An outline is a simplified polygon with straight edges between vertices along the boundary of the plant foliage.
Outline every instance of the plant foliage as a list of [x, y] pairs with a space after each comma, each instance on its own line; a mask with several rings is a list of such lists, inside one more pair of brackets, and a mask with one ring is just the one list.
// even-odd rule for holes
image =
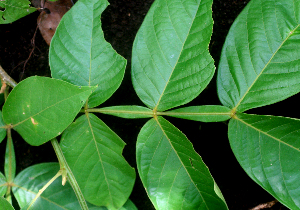
[[26, 0], [1, 0], [0, 3], [0, 24], [4, 24], [11, 23], [37, 10], [36, 9], [36, 8], [30, 6], [30, 1]]
[[[252, 0], [235, 21], [227, 37], [223, 48], [217, 76], [217, 91], [222, 105], [189, 106], [179, 107], [193, 100], [204, 90], [213, 77], [215, 70], [214, 62], [208, 51], [213, 26], [212, 13], [212, 0], [155, 0], [137, 34], [133, 45], [131, 73], [134, 89], [145, 106], [130, 105], [126, 106], [99, 107], [115, 92], [122, 82], [127, 61], [120, 56], [104, 38], [100, 18], [102, 13], [109, 4], [106, 0], [79, 0], [62, 19], [50, 45], [49, 60], [53, 78], [31, 77], [19, 83], [10, 93], [3, 107], [3, 120], [0, 119], [0, 140], [8, 136], [6, 156], [5, 174], [0, 173], [0, 194], [9, 197], [10, 186], [6, 183], [13, 183], [13, 192], [21, 208], [27, 209], [31, 201], [43, 186], [59, 171], [62, 175], [62, 180], [55, 180], [37, 200], [30, 209], [77, 209], [86, 207], [92, 209], [137, 209], [129, 199], [136, 177], [135, 171], [126, 161], [122, 154], [125, 142], [102, 121], [97, 113], [107, 114], [129, 119], [142, 118], [150, 118], [141, 129], [137, 138], [136, 155], [138, 174], [155, 208], [160, 210], [173, 209], [228, 209], [223, 195], [202, 159], [186, 136], [164, 117], [167, 116], [203, 122], [217, 122], [229, 120], [228, 135], [231, 148], [241, 166], [250, 177], [283, 204], [294, 210], [300, 209], [300, 169], [299, 119], [243, 113], [254, 108], [272, 104], [285, 99], [300, 92], [299, 51], [300, 0]], [[29, 167], [15, 176], [15, 161], [10, 132], [11, 128], [15, 130], [31, 145], [40, 145], [62, 134], [60, 142], [61, 154], [56, 150], [60, 165], [56, 163], [45, 163]], [[64, 169], [75, 192], [82, 191], [83, 198], [73, 193], [68, 182], [63, 188], [59, 183], [65, 179]], [[0, 204], [9, 205], [2, 198]], [[71, 180], [74, 175], [76, 183]], [[78, 182], [79, 190], [75, 190]]]

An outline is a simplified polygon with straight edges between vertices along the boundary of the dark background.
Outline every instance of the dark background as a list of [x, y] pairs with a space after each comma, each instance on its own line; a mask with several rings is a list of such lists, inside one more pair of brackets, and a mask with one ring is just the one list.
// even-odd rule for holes
[[[207, 123], [195, 122], [179, 119], [169, 118], [167, 119], [183, 132], [194, 145], [195, 150], [200, 154], [220, 188], [231, 210], [245, 210], [261, 204], [275, 199], [249, 178], [239, 165], [231, 151], [227, 136], [227, 123]], [[127, 59], [128, 63], [124, 79], [121, 86], [112, 97], [100, 106], [125, 105], [143, 105], [135, 93], [131, 83], [130, 74], [132, 44], [136, 34], [153, 0], [109, 0], [110, 4], [102, 16], [102, 25], [106, 40], [111, 43], [114, 49], [120, 54]], [[36, 19], [40, 12], [36, 12], [11, 24], [0, 25], [0, 65], [17, 81], [33, 75], [50, 76], [50, 71], [48, 63], [48, 47], [38, 31], [34, 42], [36, 47], [24, 70], [23, 65], [33, 47], [31, 40], [36, 29]], [[214, 25], [213, 34], [210, 46], [210, 51], [217, 67], [223, 43], [230, 27], [234, 20], [249, 1], [237, 0], [215, 0], [213, 4], [213, 13]], [[127, 143], [123, 153], [130, 165], [136, 168], [135, 155], [135, 144], [138, 133], [147, 120], [133, 120], [123, 119], [111, 116], [99, 115], [101, 119]], [[57, 161], [55, 154], [50, 143], [37, 147], [33, 147], [24, 142], [20, 136], [14, 132], [13, 136], [17, 161], [17, 173], [29, 166], [39, 163]], [[300, 118], [298, 109], [296, 109], [298, 94], [282, 102], [270, 106], [254, 109], [246, 113], [264, 114]], [[216, 92], [216, 78], [214, 77], [208, 87], [194, 100], [187, 105], [220, 105]], [[154, 209], [137, 175], [136, 183], [130, 198], [139, 209]], [[0, 169], [3, 173], [5, 141], [0, 144]], [[280, 204], [276, 204], [272, 209], [287, 209]]]

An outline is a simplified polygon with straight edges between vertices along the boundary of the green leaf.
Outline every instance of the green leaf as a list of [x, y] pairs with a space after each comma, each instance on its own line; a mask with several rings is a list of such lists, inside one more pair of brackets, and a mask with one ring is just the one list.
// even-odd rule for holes
[[[56, 175], [60, 168], [58, 163], [41, 163], [43, 164], [38, 164], [25, 169], [17, 175], [14, 181], [14, 185], [12, 189], [14, 195], [17, 200], [20, 207], [22, 208], [29, 204], [39, 191], [50, 179]], [[40, 210], [44, 209], [59, 210], [64, 210], [68, 209], [71, 210], [80, 209], [80, 206], [77, 200], [77, 198], [71, 186], [68, 182], [62, 187], [62, 180], [60, 176], [46, 189], [36, 201], [31, 209], [32, 210]]]
[[0, 202], [1, 210], [14, 210], [14, 208], [12, 206], [7, 200], [0, 196]]
[[252, 0], [246, 7], [235, 21], [231, 28], [224, 44], [219, 65], [217, 81], [219, 97], [223, 105], [233, 108], [240, 112], [253, 108], [271, 104], [285, 99], [299, 92], [300, 90], [300, 64], [299, 60], [300, 54], [299, 48], [300, 40], [300, 1], [288, 0], [279, 2], [275, 0]]
[[215, 68], [213, 60], [209, 53], [208, 48], [212, 32], [213, 21], [212, 18], [212, 0], [188, 0], [184, 1], [174, 0], [156, 0], [149, 11], [134, 41], [132, 56], [132, 79], [135, 90], [142, 101], [150, 108], [159, 111], [163, 111], [186, 103], [197, 97], [200, 93], [207, 85], [213, 76]]
[[79, 87], [60, 80], [43, 77], [34, 76], [26, 79], [19, 83], [12, 91], [9, 95], [6, 102], [3, 107], [3, 119], [6, 124], [11, 124], [16, 131], [23, 137], [25, 141], [32, 145], [40, 145], [57, 136], [72, 122], [80, 110], [86, 100], [95, 88], [96, 87]]
[[229, 138], [231, 147], [237, 159], [243, 168], [251, 178], [271, 194], [279, 201], [291, 209], [295, 210], [300, 208], [300, 166], [299, 168], [300, 162], [300, 120], [281, 117], [239, 114], [229, 121]]
[[227, 107], [215, 105], [206, 105], [204, 106], [194, 106], [181, 108], [174, 110], [161, 113], [164, 115], [180, 118], [197, 121], [206, 122], [216, 122], [225, 121], [231, 118], [231, 110]]
[[[124, 205], [119, 209], [117, 210], [138, 210], [136, 206], [134, 204], [129, 198]], [[107, 208], [102, 206], [101, 207], [97, 206], [95, 206], [91, 204], [88, 203], [88, 206], [89, 210], [107, 210]]]
[[60, 145], [66, 159], [77, 181], [86, 200], [91, 203], [100, 206], [105, 206], [109, 209], [117, 209], [123, 206], [131, 193], [135, 179], [135, 171], [126, 161], [122, 155], [122, 151], [125, 145], [123, 141], [98, 118], [92, 114], [87, 114], [80, 117], [66, 129], [62, 136]]
[[106, 107], [95, 110], [95, 112], [99, 112], [105, 114], [113, 115], [119, 117], [130, 119], [145, 118], [149, 118], [153, 117], [153, 111], [150, 109], [145, 107], [139, 106], [114, 106], [110, 107]]
[[0, 3], [0, 24], [5, 24], [13, 22], [37, 10], [36, 8], [30, 6], [30, 1], [26, 0], [1, 0]]
[[0, 110], [0, 144], [2, 142], [6, 135], [6, 129], [3, 127], [6, 125], [3, 120], [2, 112]]
[[199, 155], [195, 152], [191, 143], [184, 134], [162, 117], [158, 117], [147, 122], [140, 132], [137, 143], [137, 160], [138, 172], [150, 198], [156, 209], [164, 210], [169, 209], [177, 210], [178, 209], [219, 209], [217, 210], [227, 209], [226, 203], [219, 194], [220, 193], [208, 169]]
[[0, 197], [5, 195], [5, 194], [7, 190], [7, 185], [6, 187], [7, 180], [6, 182], [6, 178], [0, 171]]
[[52, 77], [64, 80], [76, 85], [87, 86], [93, 86], [98, 85], [98, 87], [88, 100], [89, 107], [94, 107], [99, 105], [109, 98], [116, 90], [120, 85], [123, 78], [126, 66], [126, 60], [118, 54], [115, 51], [110, 44], [105, 41], [101, 27], [100, 17], [102, 13], [109, 3], [105, 0], [80, 0], [64, 15], [51, 42], [49, 54], [49, 60], [51, 69]]

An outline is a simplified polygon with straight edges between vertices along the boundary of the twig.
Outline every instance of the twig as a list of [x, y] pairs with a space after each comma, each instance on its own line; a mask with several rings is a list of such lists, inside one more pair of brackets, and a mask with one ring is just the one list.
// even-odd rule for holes
[[276, 200], [272, 201], [266, 203], [260, 204], [259, 205], [255, 207], [250, 209], [251, 210], [259, 210], [263, 209], [270, 208], [275, 205], [278, 201]]
[[0, 74], [1, 80], [2, 82], [7, 84], [13, 88], [18, 84], [4, 71], [4, 70], [0, 64]]
[[32, 38], [31, 41], [32, 48], [28, 57], [25, 61], [23, 66], [23, 70], [20, 77], [20, 79], [21, 81], [25, 72], [25, 68], [34, 51], [35, 49], [35, 39], [39, 23], [38, 22], [36, 29]]

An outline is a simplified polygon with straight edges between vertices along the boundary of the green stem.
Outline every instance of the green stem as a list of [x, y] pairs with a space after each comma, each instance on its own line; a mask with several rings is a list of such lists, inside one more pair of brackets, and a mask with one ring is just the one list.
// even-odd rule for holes
[[11, 135], [11, 130], [9, 127], [7, 130], [7, 142], [5, 156], [5, 165], [4, 170], [5, 176], [7, 180], [8, 185], [6, 193], [6, 198], [11, 204], [11, 186], [15, 177], [16, 168], [16, 164], [14, 148]]
[[62, 171], [66, 171], [66, 174], [62, 174], [63, 182], [63, 186], [66, 179], [66, 175], [68, 179], [68, 180], [72, 187], [76, 195], [82, 210], [88, 210], [88, 207], [85, 200], [83, 195], [77, 182], [73, 174], [66, 161], [62, 151], [56, 138], [55, 138], [51, 140], [51, 142], [56, 154], [59, 161], [60, 166]]
[[134, 114], [149, 115], [149, 117], [152, 117], [153, 115], [153, 111], [136, 111], [120, 110], [107, 110], [100, 108], [89, 108], [91, 109], [81, 110], [81, 112], [91, 112], [96, 113], [111, 114], [111, 113], [116, 114]]

